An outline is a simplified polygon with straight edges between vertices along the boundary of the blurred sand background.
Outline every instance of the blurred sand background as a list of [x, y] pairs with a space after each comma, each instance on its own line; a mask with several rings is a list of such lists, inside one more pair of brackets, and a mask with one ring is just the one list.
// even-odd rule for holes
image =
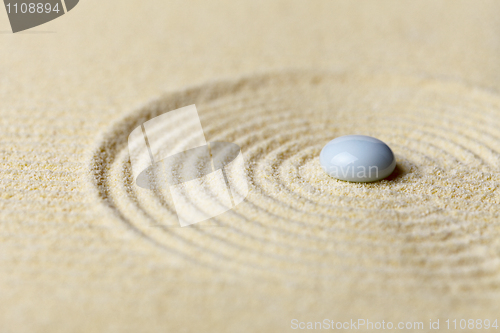
[[[434, 263], [413, 262], [419, 274], [406, 278], [413, 286], [383, 284], [396, 278], [408, 257], [403, 256], [391, 264], [395, 272], [383, 275], [362, 256], [358, 245], [346, 245], [343, 251], [356, 253], [348, 262], [362, 269], [356, 273], [340, 270], [335, 251], [299, 257], [301, 261], [323, 262], [343, 277], [326, 279], [305, 267], [301, 268], [309, 278], [288, 278], [279, 264], [255, 272], [240, 269], [240, 264], [271, 260], [257, 252], [261, 246], [269, 256], [276, 254], [262, 242], [248, 243], [256, 252], [206, 260], [201, 254], [194, 263], [184, 258], [198, 256], [178, 239], [187, 239], [216, 251], [219, 244], [211, 243], [210, 232], [224, 240], [232, 235], [210, 229], [175, 229], [161, 242], [183, 253], [184, 257], [156, 245], [121, 220], [96, 192], [90, 171], [93, 155], [113, 126], [165, 92], [184, 97], [186, 86], [213, 87], [212, 82], [267, 76], [272, 97], [285, 95], [282, 89], [295, 89], [294, 83], [274, 83], [274, 74], [295, 71], [344, 73], [346, 93], [363, 85], [355, 99], [338, 102], [348, 109], [368, 91], [389, 82], [403, 82], [410, 92], [421, 84], [405, 77], [429, 77], [436, 82], [447, 81], [450, 85], [431, 84], [423, 90], [437, 92], [432, 105], [438, 109], [458, 99], [461, 103], [460, 119], [474, 118], [485, 104], [492, 124], [497, 119], [500, 82], [500, 1], [180, 1], [82, 0], [75, 9], [58, 19], [25, 32], [11, 34], [6, 12], [0, 10], [0, 332], [290, 332], [290, 320], [313, 321], [367, 318], [373, 321], [423, 321], [427, 329], [429, 319], [494, 318], [498, 313], [499, 252], [496, 222], [500, 216], [496, 206], [482, 207], [481, 216], [470, 217], [471, 225], [480, 218], [483, 227], [472, 231], [483, 235], [472, 240], [462, 237], [459, 259], [448, 265], [436, 262], [448, 256], [438, 250], [446, 238], [432, 238]], [[491, 184], [470, 189], [485, 196], [498, 186], [498, 171], [475, 165], [472, 160], [471, 169], [492, 174]], [[300, 236], [286, 238], [262, 228], [252, 234], [272, 238], [292, 246], [302, 244]], [[423, 223], [425, 231], [439, 233], [445, 224], [451, 239], [459, 228], [451, 223]], [[498, 141], [489, 138], [493, 151], [483, 152], [478, 148], [475, 156], [498, 161]], [[200, 115], [210, 129], [208, 109], [217, 109], [217, 103], [199, 101]], [[451, 219], [454, 213], [445, 209], [427, 219]], [[256, 216], [248, 215], [247, 226], [258, 220], [273, 223], [273, 218]], [[399, 239], [394, 248], [377, 252], [381, 257], [399, 251]], [[236, 92], [252, 103], [252, 88]], [[215, 91], [226, 91], [226, 100], [231, 98], [232, 89], [215, 84]], [[478, 98], [477, 108], [467, 105], [469, 94]], [[266, 97], [259, 91], [260, 108], [265, 109]], [[410, 214], [406, 220], [393, 217], [391, 221], [404, 223], [416, 217]], [[406, 255], [423, 252], [417, 243]], [[335, 78], [324, 78], [324, 86], [335, 85]], [[193, 234], [201, 230], [210, 230], [204, 239]], [[357, 236], [345, 236], [345, 241], [365, 241]], [[457, 283], [472, 270], [467, 284]], [[392, 242], [388, 237], [374, 235], [382, 242]], [[219, 132], [215, 129], [206, 133], [208, 139]], [[159, 229], [152, 228], [147, 231], [153, 238]], [[307, 88], [302, 96], [315, 96]], [[435, 288], [427, 288], [435, 280], [439, 282]], [[445, 173], [454, 168], [446, 164]]]

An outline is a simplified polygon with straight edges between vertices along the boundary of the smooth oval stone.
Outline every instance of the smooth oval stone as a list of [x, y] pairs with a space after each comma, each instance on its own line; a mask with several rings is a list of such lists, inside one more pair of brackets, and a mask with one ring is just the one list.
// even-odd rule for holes
[[320, 162], [326, 173], [335, 178], [346, 181], [357, 182], [371, 182], [380, 180], [390, 175], [394, 170], [396, 166], [396, 161], [393, 153], [389, 146], [380, 140], [369, 136], [359, 135], [346, 135], [335, 139], [329, 142], [322, 150], [320, 154]]

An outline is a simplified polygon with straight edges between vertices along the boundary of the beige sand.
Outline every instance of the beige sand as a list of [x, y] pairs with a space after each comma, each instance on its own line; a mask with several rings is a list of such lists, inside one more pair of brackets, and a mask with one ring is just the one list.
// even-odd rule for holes
[[[0, 332], [291, 332], [290, 320], [309, 321], [364, 319], [375, 321], [423, 321], [427, 331], [429, 320], [463, 319], [497, 319], [499, 277], [500, 159], [500, 109], [499, 18], [500, 3], [493, 1], [364, 1], [330, 1], [146, 2], [84, 0], [66, 16], [22, 34], [0, 34], [1, 179]], [[207, 139], [237, 142], [245, 153], [250, 190], [247, 200], [231, 212], [187, 228], [179, 228], [169, 196], [138, 188], [132, 184], [126, 137], [133, 128], [159, 113], [196, 103]], [[351, 133], [374, 135], [391, 145], [398, 159], [398, 171], [386, 181], [370, 184], [349, 184], [326, 177], [316, 159], [323, 145], [334, 137]], [[5, 13], [0, 14], [0, 31], [10, 30]]]

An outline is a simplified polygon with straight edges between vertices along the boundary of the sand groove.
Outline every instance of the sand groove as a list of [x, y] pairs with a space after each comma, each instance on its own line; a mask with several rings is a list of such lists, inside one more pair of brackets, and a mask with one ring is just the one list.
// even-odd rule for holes
[[[236, 274], [252, 274], [307, 283], [311, 279], [350, 279], [368, 284], [379, 280], [389, 281], [391, 286], [418, 286], [425, 281], [430, 287], [490, 293], [498, 288], [500, 250], [498, 241], [500, 210], [500, 97], [490, 92], [479, 90], [461, 82], [439, 80], [426, 77], [407, 77], [368, 73], [301, 72], [266, 75], [229, 82], [215, 83], [165, 95], [117, 123], [103, 138], [93, 156], [91, 166], [94, 184], [105, 203], [143, 237], [163, 246], [172, 254], [215, 269], [226, 269]], [[193, 103], [197, 105], [207, 141], [234, 142], [241, 146], [246, 160], [250, 192], [246, 200], [232, 211], [188, 228], [179, 228], [171, 199], [165, 191], [144, 190], [133, 185], [126, 138], [132, 129], [154, 116]], [[338, 181], [326, 175], [319, 166], [318, 155], [324, 144], [333, 138], [346, 134], [372, 135], [388, 143], [397, 156], [398, 168], [387, 180], [368, 184], [356, 184]]]

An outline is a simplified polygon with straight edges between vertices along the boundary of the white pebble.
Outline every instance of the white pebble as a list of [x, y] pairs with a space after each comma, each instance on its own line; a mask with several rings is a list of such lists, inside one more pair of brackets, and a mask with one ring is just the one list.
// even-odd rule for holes
[[325, 172], [331, 176], [340, 180], [355, 182], [371, 182], [380, 180], [390, 175], [394, 170], [396, 166], [396, 161], [393, 153], [389, 146], [380, 140], [372, 137], [361, 135], [346, 135], [335, 139], [329, 142], [322, 150], [320, 154], [320, 162]]

